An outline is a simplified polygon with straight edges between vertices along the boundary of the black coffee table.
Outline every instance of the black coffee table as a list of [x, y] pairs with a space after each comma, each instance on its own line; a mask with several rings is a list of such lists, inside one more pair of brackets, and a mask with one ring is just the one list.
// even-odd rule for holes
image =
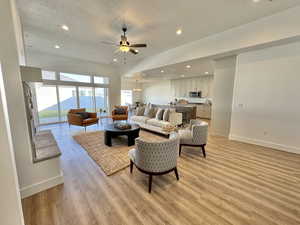
[[139, 133], [140, 129], [139, 125], [135, 124], [131, 124], [131, 128], [130, 129], [122, 130], [114, 127], [114, 124], [109, 124], [104, 127], [105, 134], [105, 145], [110, 146], [112, 146], [112, 141], [110, 140], [114, 137], [125, 135], [128, 137], [128, 146], [136, 145], [135, 144], [135, 139], [139, 137]]

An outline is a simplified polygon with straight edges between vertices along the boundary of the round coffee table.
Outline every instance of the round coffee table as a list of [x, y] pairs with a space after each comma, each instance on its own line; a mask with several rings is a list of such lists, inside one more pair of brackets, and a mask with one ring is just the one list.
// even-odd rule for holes
[[109, 124], [104, 127], [105, 134], [105, 145], [110, 146], [112, 146], [112, 141], [110, 140], [114, 137], [125, 135], [128, 137], [128, 146], [136, 145], [135, 144], [135, 139], [139, 137], [140, 126], [136, 124], [131, 124], [130, 123], [131, 127], [130, 129], [122, 130], [114, 127], [114, 124]]

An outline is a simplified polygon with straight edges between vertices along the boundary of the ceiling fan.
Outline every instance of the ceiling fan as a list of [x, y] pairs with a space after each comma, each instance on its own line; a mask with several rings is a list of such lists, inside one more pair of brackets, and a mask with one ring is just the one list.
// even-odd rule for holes
[[138, 50], [134, 48], [144, 48], [148, 46], [145, 44], [131, 44], [127, 39], [126, 33], [127, 31], [127, 26], [125, 25], [124, 24], [122, 28], [123, 34], [121, 35], [121, 39], [119, 43], [119, 44], [112, 43], [110, 42], [102, 41], [103, 45], [104, 44], [114, 45], [118, 47], [118, 51], [125, 53], [129, 52], [135, 55], [138, 54]]

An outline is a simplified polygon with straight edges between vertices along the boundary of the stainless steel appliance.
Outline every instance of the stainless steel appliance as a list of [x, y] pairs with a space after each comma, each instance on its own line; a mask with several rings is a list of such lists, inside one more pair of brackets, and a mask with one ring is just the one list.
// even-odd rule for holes
[[189, 93], [189, 97], [201, 98], [202, 96], [202, 95], [201, 91], [196, 91], [198, 92], [192, 91], [190, 92]]

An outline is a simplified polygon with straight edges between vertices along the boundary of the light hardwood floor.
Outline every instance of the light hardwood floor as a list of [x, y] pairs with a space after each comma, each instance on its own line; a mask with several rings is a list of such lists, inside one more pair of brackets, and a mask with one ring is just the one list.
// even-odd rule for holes
[[70, 132], [66, 125], [45, 127], [52, 129], [63, 152], [61, 160], [65, 179], [64, 184], [22, 200], [26, 225], [76, 225], [143, 224], [147, 225], [170, 224], [208, 224], [212, 225], [231, 224], [252, 225], [257, 224], [300, 225], [300, 155], [283, 152], [261, 147], [237, 142], [229, 141], [224, 138], [210, 136], [207, 148], [207, 159], [203, 158], [200, 149], [184, 148], [178, 164], [180, 178], [177, 182], [173, 173], [153, 178], [152, 194], [148, 194], [147, 187], [148, 177], [135, 169], [131, 175], [128, 168], [108, 178], [79, 145], [71, 138], [70, 133], [77, 132], [78, 128], [73, 127]]

